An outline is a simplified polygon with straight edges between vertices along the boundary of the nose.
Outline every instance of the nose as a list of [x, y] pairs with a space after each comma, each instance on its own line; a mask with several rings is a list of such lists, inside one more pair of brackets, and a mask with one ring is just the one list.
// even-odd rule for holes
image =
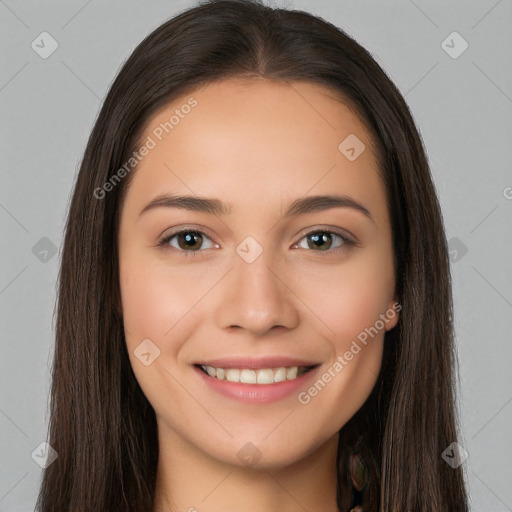
[[289, 329], [293, 329], [299, 323], [299, 312], [296, 306], [298, 300], [287, 283], [286, 272], [280, 270], [282, 266], [276, 264], [264, 251], [253, 263], [248, 263], [236, 255], [233, 262], [233, 268], [227, 275], [223, 282], [216, 313], [217, 326], [222, 329], [231, 328], [238, 328], [246, 330], [256, 337], [264, 335], [274, 328], [280, 327]]

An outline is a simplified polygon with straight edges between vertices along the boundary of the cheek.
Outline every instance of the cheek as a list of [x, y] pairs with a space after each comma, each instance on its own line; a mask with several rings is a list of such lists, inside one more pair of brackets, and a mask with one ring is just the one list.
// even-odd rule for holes
[[166, 343], [173, 338], [173, 334], [187, 322], [181, 322], [198, 301], [208, 290], [210, 280], [199, 267], [193, 276], [188, 273], [177, 270], [171, 271], [154, 258], [150, 261], [142, 255], [132, 254], [121, 260], [120, 267], [120, 284], [124, 323], [127, 334], [127, 340], [129, 344], [136, 343], [138, 339], [150, 338], [157, 343]]
[[[166, 267], [154, 257], [150, 258], [136, 250], [124, 252], [120, 260], [120, 286], [126, 344], [132, 368], [137, 380], [145, 395], [157, 412], [165, 411], [167, 407], [166, 396], [172, 396], [176, 407], [187, 402], [187, 398], [180, 392], [180, 387], [168, 372], [175, 376], [175, 368], [181, 347], [190, 336], [191, 323], [200, 310], [198, 300], [207, 290], [208, 281], [201, 285], [205, 278], [201, 269], [195, 272], [196, 280], [188, 273]], [[150, 352], [150, 360], [147, 366], [141, 356]], [[151, 344], [147, 344], [147, 339], [151, 340]]]
[[312, 267], [302, 269], [300, 273], [301, 279], [296, 281], [295, 287], [297, 294], [309, 308], [313, 314], [311, 317], [317, 324], [321, 333], [330, 341], [337, 353], [344, 352], [358, 336], [364, 339], [364, 333], [376, 328], [384, 333], [382, 321], [379, 316], [386, 313], [389, 302], [393, 295], [394, 282], [392, 262], [391, 258], [379, 258], [379, 252], [369, 253], [341, 264], [333, 271], [334, 267], [326, 268], [320, 273]]
[[314, 307], [324, 326], [322, 330], [328, 340], [331, 351], [330, 359], [316, 381], [299, 396], [299, 403], [305, 405], [312, 417], [321, 418], [324, 423], [325, 432], [332, 432], [339, 429], [352, 417], [368, 398], [377, 380], [382, 361], [385, 331], [380, 315], [386, 312], [388, 296], [392, 291], [388, 275], [372, 266], [349, 271], [340, 271], [336, 278], [331, 281], [326, 293], [311, 295], [307, 299]]
[[303, 287], [301, 293], [310, 295], [306, 299], [321, 321], [317, 325], [324, 325], [322, 331], [331, 344], [331, 359], [317, 381], [300, 396], [300, 403], [308, 406], [313, 417], [324, 417], [328, 429], [338, 429], [346, 423], [368, 398], [376, 382], [381, 365], [383, 352], [385, 330], [380, 315], [385, 314], [394, 287], [392, 257], [384, 258], [386, 250], [368, 253], [343, 264], [336, 271], [317, 276], [317, 287]]

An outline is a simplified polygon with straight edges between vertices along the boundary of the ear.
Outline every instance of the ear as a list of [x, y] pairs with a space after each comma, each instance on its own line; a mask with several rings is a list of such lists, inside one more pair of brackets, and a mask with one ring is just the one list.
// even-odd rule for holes
[[388, 331], [394, 328], [398, 322], [400, 313], [402, 306], [395, 297], [388, 303], [386, 311], [384, 314], [385, 330]]

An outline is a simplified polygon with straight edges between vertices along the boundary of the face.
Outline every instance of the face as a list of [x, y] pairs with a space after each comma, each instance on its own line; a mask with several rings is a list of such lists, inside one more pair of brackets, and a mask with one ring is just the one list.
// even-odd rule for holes
[[393, 253], [390, 221], [385, 197], [368, 131], [356, 114], [322, 87], [308, 83], [278, 84], [263, 80], [250, 82], [231, 80], [213, 83], [179, 99], [153, 117], [142, 138], [147, 150], [136, 168], [120, 214], [119, 248], [121, 300], [127, 346], [134, 374], [156, 413], [160, 443], [187, 445], [200, 456], [240, 466], [258, 458], [258, 467], [278, 467], [293, 463], [333, 441], [341, 427], [356, 413], [370, 394], [380, 370], [385, 332], [395, 326]]

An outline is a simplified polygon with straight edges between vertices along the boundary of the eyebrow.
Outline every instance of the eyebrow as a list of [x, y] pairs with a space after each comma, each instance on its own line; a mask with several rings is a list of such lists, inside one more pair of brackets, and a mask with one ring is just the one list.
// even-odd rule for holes
[[[176, 208], [222, 216], [230, 215], [233, 205], [224, 203], [218, 199], [185, 195], [161, 194], [148, 203], [140, 212], [139, 216], [152, 209], [160, 207]], [[366, 207], [354, 199], [348, 196], [332, 195], [316, 195], [297, 199], [291, 203], [284, 215], [285, 218], [310, 213], [318, 212], [337, 207], [349, 208], [360, 212], [374, 222], [375, 222], [371, 213]]]

